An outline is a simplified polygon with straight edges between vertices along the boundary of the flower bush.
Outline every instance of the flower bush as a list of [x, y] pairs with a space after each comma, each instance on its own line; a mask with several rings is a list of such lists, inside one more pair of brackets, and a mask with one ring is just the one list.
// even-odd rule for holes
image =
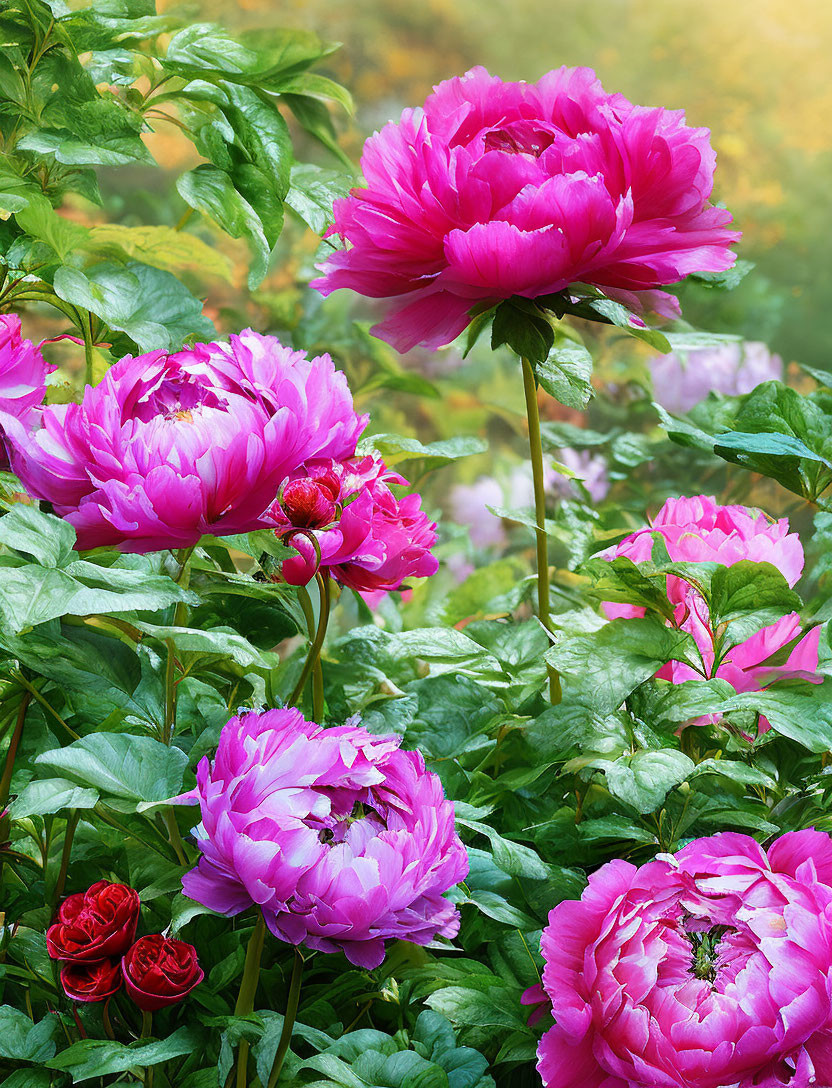
[[605, 91], [590, 69], [559, 68], [534, 82], [504, 82], [475, 67], [368, 140], [356, 184], [350, 93], [334, 81], [333, 46], [309, 30], [227, 31], [144, 1], [82, 5], [10, 0], [0, 14], [0, 1087], [143, 1084], [145, 1088], [578, 1088], [822, 1088], [830, 1083], [832, 903], [831, 386], [823, 370], [782, 364], [762, 344], [767, 286], [745, 289], [708, 133], [669, 109], [640, 107]]

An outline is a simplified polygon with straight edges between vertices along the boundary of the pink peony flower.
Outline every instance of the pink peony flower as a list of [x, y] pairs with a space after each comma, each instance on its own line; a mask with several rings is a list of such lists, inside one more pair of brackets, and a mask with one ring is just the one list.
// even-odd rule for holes
[[691, 842], [675, 858], [665, 855], [639, 868], [621, 860], [611, 861], [594, 874], [580, 901], [562, 902], [552, 910], [540, 944], [545, 961], [543, 983], [556, 1023], [540, 1040], [538, 1069], [546, 1088], [821, 1088], [832, 1084], [832, 845], [827, 835], [807, 830], [783, 835], [766, 852], [749, 836], [727, 832]]
[[403, 352], [419, 344], [433, 349], [450, 342], [466, 327], [472, 307], [518, 295], [532, 298], [560, 291], [577, 281], [592, 284], [627, 304], [676, 313], [675, 299], [652, 289], [679, 281], [691, 272], [726, 270], [736, 259], [728, 247], [740, 234], [728, 229], [730, 213], [709, 203], [716, 159], [706, 129], [686, 127], [683, 112], [635, 106], [619, 94], [607, 95], [592, 70], [562, 68], [548, 73], [535, 84], [503, 82], [480, 67], [437, 86], [422, 108], [405, 110], [399, 123], [390, 123], [366, 142], [361, 165], [368, 186], [335, 203], [334, 232], [349, 244], [330, 256], [314, 284], [324, 295], [343, 287], [386, 301], [388, 316], [373, 331]]
[[676, 414], [686, 413], [713, 391], [726, 395], [735, 396], [747, 393], [765, 381], [783, 379], [783, 359], [769, 351], [764, 343], [747, 341], [726, 343], [714, 348], [708, 348], [684, 352], [680, 351], [652, 358], [650, 362], [655, 399], [669, 412]]
[[31, 418], [34, 408], [42, 403], [45, 395], [47, 374], [54, 371], [55, 367], [46, 363], [39, 347], [34, 345], [30, 340], [22, 338], [20, 318], [14, 314], [0, 315], [0, 470], [9, 469], [9, 461], [4, 443], [4, 432], [6, 425], [14, 428], [17, 422], [23, 425]]
[[[726, 566], [744, 560], [769, 563], [781, 571], [791, 587], [799, 580], [804, 564], [804, 553], [798, 535], [790, 532], [787, 518], [772, 523], [762, 513], [740, 506], [719, 506], [711, 496], [668, 499], [650, 526], [632, 534], [616, 546], [601, 554], [609, 559], [622, 555], [637, 563], [650, 560], [655, 533], [660, 535], [672, 561], [713, 562]], [[692, 634], [701, 653], [707, 674], [727, 680], [738, 692], [761, 690], [776, 680], [794, 676], [813, 680], [818, 666], [819, 626], [809, 631], [793, 648], [784, 666], [764, 665], [773, 654], [793, 641], [803, 628], [798, 613], [790, 613], [731, 648], [714, 671], [716, 637], [704, 599], [683, 578], [667, 577], [667, 596], [675, 607], [675, 626]], [[682, 662], [671, 661], [655, 675], [676, 683], [704, 677]], [[607, 601], [603, 607], [609, 618], [643, 616], [646, 609]], [[761, 717], [759, 731], [766, 732], [770, 724]]]
[[368, 595], [400, 589], [407, 579], [435, 574], [439, 564], [430, 551], [436, 541], [436, 526], [420, 508], [421, 498], [417, 493], [397, 498], [389, 485], [404, 485], [408, 481], [388, 469], [382, 460], [369, 456], [340, 461], [310, 462], [284, 488], [271, 510], [272, 522], [278, 526], [277, 533], [298, 550], [298, 556], [283, 561], [282, 574], [291, 585], [306, 585], [321, 567], [341, 584]]
[[392, 937], [424, 945], [439, 935], [453, 938], [459, 927], [458, 911], [442, 895], [468, 874], [467, 854], [454, 829], [454, 810], [435, 774], [426, 771], [421, 753], [400, 751], [398, 737], [372, 735], [354, 724], [325, 729], [304, 720], [298, 709], [289, 708], [233, 717], [223, 729], [214, 761], [203, 758], [198, 767], [196, 792], [184, 798], [200, 802], [202, 822], [195, 832], [203, 854], [197, 867], [183, 877], [184, 894], [223, 914], [234, 915], [254, 905], [261, 907], [270, 930], [282, 940], [327, 952], [343, 950], [350, 962], [365, 967], [377, 967], [384, 957], [384, 941]]
[[194, 545], [204, 533], [227, 535], [269, 526], [266, 514], [282, 481], [310, 457], [350, 457], [367, 418], [356, 415], [344, 375], [336, 371], [328, 355], [312, 359], [248, 329], [224, 344], [198, 344], [169, 356], [160, 351], [120, 360], [97, 387], [87, 387], [82, 403], [47, 407], [39, 415], [39, 428], [10, 435], [14, 468], [31, 494], [46, 500], [77, 529], [79, 549], [115, 544], [126, 551], [141, 552]]

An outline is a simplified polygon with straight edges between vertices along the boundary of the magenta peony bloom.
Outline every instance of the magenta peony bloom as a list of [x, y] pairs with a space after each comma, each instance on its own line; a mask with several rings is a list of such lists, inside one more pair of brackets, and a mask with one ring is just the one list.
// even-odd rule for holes
[[20, 318], [14, 314], [0, 315], [0, 470], [9, 469], [9, 462], [4, 443], [4, 434], [7, 427], [14, 429], [19, 425], [24, 426], [33, 414], [33, 409], [43, 402], [46, 389], [46, 376], [56, 368], [46, 363], [39, 347], [34, 345], [30, 340], [22, 338]]
[[[626, 557], [637, 563], [650, 560], [654, 534], [660, 533], [672, 561], [714, 562], [727, 566], [742, 560], [769, 563], [779, 569], [792, 587], [802, 574], [804, 555], [798, 534], [790, 533], [787, 518], [772, 523], [762, 513], [740, 506], [719, 506], [711, 496], [668, 499], [649, 528], [637, 531], [603, 554], [607, 558]], [[762, 689], [778, 679], [793, 677], [816, 680], [820, 626], [809, 631], [793, 648], [784, 666], [773, 666], [764, 664], [774, 653], [794, 640], [803, 628], [797, 612], [784, 616], [730, 649], [713, 672], [716, 638], [705, 601], [683, 578], [667, 577], [667, 596], [675, 607], [676, 626], [692, 634], [701, 653], [707, 674], [725, 679], [741, 692]], [[682, 662], [671, 661], [655, 675], [676, 683], [704, 677]], [[645, 609], [634, 606], [607, 602], [603, 607], [608, 616], [644, 616]], [[765, 718], [759, 719], [761, 733], [770, 727]]]
[[459, 927], [458, 913], [442, 894], [468, 875], [467, 854], [454, 829], [454, 810], [435, 774], [426, 771], [421, 753], [399, 751], [400, 737], [372, 735], [354, 724], [325, 729], [306, 721], [297, 709], [289, 708], [234, 717], [224, 726], [213, 764], [205, 757], [198, 766], [196, 791], [182, 798], [200, 802], [202, 822], [195, 832], [203, 854], [198, 865], [182, 879], [185, 895], [223, 914], [234, 915], [254, 905], [260, 906], [270, 929], [281, 940], [328, 952], [343, 950], [350, 962], [365, 967], [377, 967], [384, 957], [384, 940], [392, 937], [424, 945], [439, 935], [453, 938]]
[[225, 344], [198, 344], [169, 356], [160, 351], [120, 360], [97, 387], [87, 387], [82, 403], [44, 408], [38, 430], [12, 436], [13, 465], [29, 492], [47, 501], [76, 528], [79, 549], [113, 544], [133, 553], [194, 545], [204, 533], [227, 535], [269, 526], [266, 514], [282, 481], [309, 457], [349, 457], [367, 420], [355, 413], [345, 376], [336, 371], [328, 355], [312, 359], [248, 329]]
[[694, 272], [727, 270], [735, 261], [729, 245], [739, 238], [727, 211], [709, 204], [715, 163], [707, 129], [686, 127], [683, 112], [635, 106], [619, 94], [608, 95], [590, 68], [560, 68], [534, 83], [505, 83], [479, 67], [437, 86], [422, 109], [409, 109], [366, 142], [361, 165], [368, 186], [335, 203], [334, 232], [349, 244], [330, 256], [314, 284], [324, 295], [343, 287], [386, 302], [388, 317], [372, 331], [403, 352], [419, 344], [434, 348], [449, 343], [467, 326], [471, 307], [519, 295], [532, 298], [563, 290], [576, 281], [592, 284], [627, 304], [676, 313], [675, 299], [654, 289]]
[[388, 469], [380, 459], [370, 456], [309, 464], [283, 488], [270, 513], [278, 533], [300, 553], [282, 563], [282, 574], [291, 585], [306, 585], [321, 567], [338, 582], [362, 593], [375, 594], [400, 589], [408, 578], [432, 576], [439, 566], [430, 550], [436, 542], [436, 526], [420, 508], [421, 498], [417, 493], [397, 498], [389, 485], [404, 485], [408, 481]]
[[712, 391], [731, 396], [746, 394], [765, 381], [783, 379], [783, 359], [773, 353], [762, 342], [729, 342], [716, 347], [683, 352], [679, 351], [652, 358], [650, 362], [655, 399], [670, 413], [685, 414]]
[[693, 841], [675, 857], [665, 855], [639, 868], [619, 859], [595, 872], [580, 901], [562, 902], [552, 910], [540, 944], [546, 963], [542, 977], [556, 1023], [540, 1040], [538, 1068], [545, 1088], [802, 1088], [832, 1086], [832, 845], [827, 835], [807, 830], [783, 835], [766, 852], [748, 835], [725, 833]]

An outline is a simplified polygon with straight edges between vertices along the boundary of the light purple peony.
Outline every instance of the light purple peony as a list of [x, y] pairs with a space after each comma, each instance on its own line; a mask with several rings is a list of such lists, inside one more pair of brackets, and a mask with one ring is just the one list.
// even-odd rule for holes
[[10, 434], [13, 466], [31, 495], [52, 502], [56, 512], [76, 527], [79, 549], [112, 544], [132, 553], [194, 545], [204, 533], [227, 535], [269, 526], [266, 514], [283, 480], [311, 457], [350, 457], [367, 419], [356, 414], [344, 374], [336, 371], [328, 355], [312, 358], [283, 346], [276, 339], [247, 330], [224, 344], [198, 344], [169, 356], [160, 351], [118, 362], [97, 387], [87, 387], [82, 403], [51, 406], [39, 413], [39, 427]]
[[707, 129], [687, 127], [683, 112], [635, 106], [620, 94], [606, 94], [592, 69], [560, 67], [534, 83], [504, 82], [479, 67], [437, 86], [422, 108], [409, 109], [366, 142], [361, 163], [367, 186], [336, 202], [333, 232], [345, 240], [348, 248], [331, 254], [314, 284], [324, 295], [343, 287], [386, 302], [387, 317], [373, 331], [403, 352], [421, 344], [431, 349], [449, 343], [467, 326], [472, 307], [518, 295], [533, 298], [562, 290], [580, 280], [631, 306], [678, 313], [674, 298], [655, 289], [696, 272], [726, 270], [736, 259], [729, 247], [740, 235], [728, 228], [732, 215], [709, 203], [716, 160]]
[[[578, 451], [571, 448], [563, 448], [557, 452], [557, 460], [573, 473], [575, 478], [582, 484], [593, 503], [600, 503], [608, 494], [610, 487], [606, 460], [599, 454], [594, 454], [587, 450]], [[555, 490], [564, 498], [576, 498], [580, 493], [573, 480], [558, 473], [555, 483]]]
[[54, 371], [55, 367], [46, 363], [40, 349], [29, 340], [22, 338], [20, 317], [13, 314], [0, 315], [0, 471], [9, 468], [9, 462], [4, 443], [5, 428], [17, 430], [19, 426], [25, 427], [35, 407], [42, 404], [45, 395], [47, 374]]
[[655, 399], [670, 413], [685, 414], [712, 391], [733, 397], [750, 392], [758, 385], [768, 380], [782, 380], [783, 366], [781, 357], [771, 353], [764, 343], [747, 341], [725, 343], [716, 347], [685, 352], [680, 351], [652, 358], [650, 364]]
[[407, 481], [374, 456], [364, 456], [342, 461], [315, 462], [303, 467], [285, 486], [270, 513], [279, 535], [298, 551], [298, 556], [283, 561], [282, 574], [290, 584], [306, 585], [322, 567], [338, 582], [362, 593], [373, 595], [401, 589], [409, 578], [429, 576], [437, 572], [438, 562], [430, 550], [436, 542], [436, 526], [422, 509], [419, 494], [396, 496], [390, 485], [406, 485]]
[[[804, 553], [798, 534], [790, 532], [787, 518], [772, 522], [762, 513], [739, 505], [721, 506], [710, 496], [668, 498], [650, 526], [634, 533], [602, 555], [610, 560], [621, 555], [637, 563], [650, 560], [654, 534], [660, 534], [672, 562], [714, 562], [728, 567], [742, 560], [771, 564], [781, 572], [792, 587], [803, 571]], [[706, 601], [685, 580], [670, 575], [666, 581], [668, 598], [674, 605], [675, 625], [693, 635], [708, 675], [728, 680], [738, 692], [760, 691], [778, 679], [794, 678], [817, 680], [820, 624], [804, 634], [800, 616], [793, 612], [758, 630], [720, 656], [717, 666], [717, 638]], [[656, 675], [676, 683], [703, 679], [702, 675], [682, 662], [670, 661]], [[644, 616], [645, 609], [632, 605], [606, 602], [603, 609], [610, 618]], [[777, 652], [796, 641], [783, 665], [773, 665], [766, 663]], [[771, 726], [762, 716], [758, 728], [765, 733]], [[696, 719], [696, 725], [708, 719]]]
[[489, 507], [504, 507], [503, 489], [495, 477], [481, 476], [472, 484], [457, 484], [451, 490], [449, 497], [449, 510], [454, 521], [468, 528], [471, 542], [477, 549], [503, 545], [507, 539], [501, 518], [490, 511]]
[[675, 857], [664, 855], [640, 868], [619, 859], [608, 863], [594, 874], [580, 901], [563, 902], [553, 909], [540, 943], [544, 959], [543, 985], [556, 1022], [540, 1042], [538, 1068], [545, 1088], [818, 1088], [832, 1085], [832, 844], [827, 834], [806, 830], [780, 836], [766, 852], [746, 834], [724, 833], [693, 841]]
[[424, 945], [438, 936], [453, 937], [459, 928], [459, 913], [442, 895], [468, 874], [467, 853], [455, 832], [453, 803], [445, 799], [440, 779], [426, 770], [421, 753], [400, 751], [398, 737], [376, 736], [353, 724], [327, 729], [306, 721], [297, 709], [289, 708], [234, 717], [223, 727], [215, 760], [202, 759], [197, 770], [198, 788], [188, 797], [201, 805], [202, 822], [195, 831], [202, 853], [198, 866], [183, 877], [185, 895], [221, 913], [231, 916], [255, 905], [261, 908], [270, 930], [282, 940], [327, 952], [342, 950], [352, 963], [371, 969], [383, 962], [385, 939], [400, 939]]

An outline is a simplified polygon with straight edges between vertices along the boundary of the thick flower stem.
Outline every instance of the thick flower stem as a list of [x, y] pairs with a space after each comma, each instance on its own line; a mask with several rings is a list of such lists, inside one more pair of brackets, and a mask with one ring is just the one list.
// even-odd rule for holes
[[6, 807], [10, 792], [15, 760], [20, 741], [22, 736], [26, 713], [32, 698], [32, 694], [27, 691], [23, 695], [19, 708], [15, 725], [6, 755], [5, 762], [0, 780], [0, 820]]
[[68, 869], [74, 836], [80, 816], [78, 809], [71, 809], [67, 818], [59, 871], [51, 897], [51, 903], [54, 908], [63, 896], [65, 889]]
[[303, 975], [304, 961], [296, 948], [294, 956], [294, 960], [282, 1032], [272, 1069], [268, 1081], [267, 1088], [275, 1088], [279, 1078], [290, 1044], [299, 1003]]
[[[312, 641], [309, 652], [300, 677], [287, 703], [294, 706], [301, 697], [310, 675], [319, 666], [321, 649], [325, 638], [331, 606], [330, 582], [328, 575], [318, 572], [317, 577], [320, 595], [320, 608], [317, 628], [312, 639], [312, 627], [310, 623], [310, 637]], [[313, 716], [318, 723], [324, 712], [322, 674], [313, 681]], [[305, 610], [308, 622], [311, 613]]]
[[92, 387], [94, 380], [94, 348], [92, 326], [92, 314], [84, 311], [79, 311], [81, 330], [84, 339], [85, 357], [85, 384]]
[[[260, 966], [266, 931], [265, 920], [262, 912], [258, 912], [257, 921], [247, 948], [243, 975], [234, 1012], [235, 1016], [247, 1016], [253, 1011], [255, 998], [259, 977]], [[242, 1038], [239, 1044], [236, 1073], [236, 1088], [247, 1088], [247, 1069], [249, 1046], [248, 1040]]]
[[[534, 487], [537, 557], [538, 617], [545, 630], [551, 631], [551, 625], [549, 608], [550, 590], [548, 552], [548, 540], [545, 525], [545, 492], [542, 449], [536, 382], [533, 367], [527, 358], [521, 358], [522, 365], [525, 399], [529, 433], [530, 455]], [[547, 664], [550, 698], [552, 704], [560, 703], [562, 696], [560, 677], [556, 670]]]
[[[142, 1024], [141, 1039], [151, 1038], [152, 1032], [152, 1012], [143, 1009], [142, 1016]], [[144, 1070], [144, 1082], [145, 1088], [153, 1088], [154, 1076], [154, 1066], [146, 1066]]]
[[[169, 745], [173, 739], [176, 717], [176, 646], [173, 638], [166, 639], [167, 651], [165, 682], [165, 719], [163, 729], [163, 742]], [[188, 548], [177, 552], [175, 557], [179, 565], [174, 581], [185, 589], [189, 588], [190, 570], [189, 562], [194, 548]], [[187, 605], [180, 601], [174, 610], [173, 627], [183, 626], [187, 620]]]

